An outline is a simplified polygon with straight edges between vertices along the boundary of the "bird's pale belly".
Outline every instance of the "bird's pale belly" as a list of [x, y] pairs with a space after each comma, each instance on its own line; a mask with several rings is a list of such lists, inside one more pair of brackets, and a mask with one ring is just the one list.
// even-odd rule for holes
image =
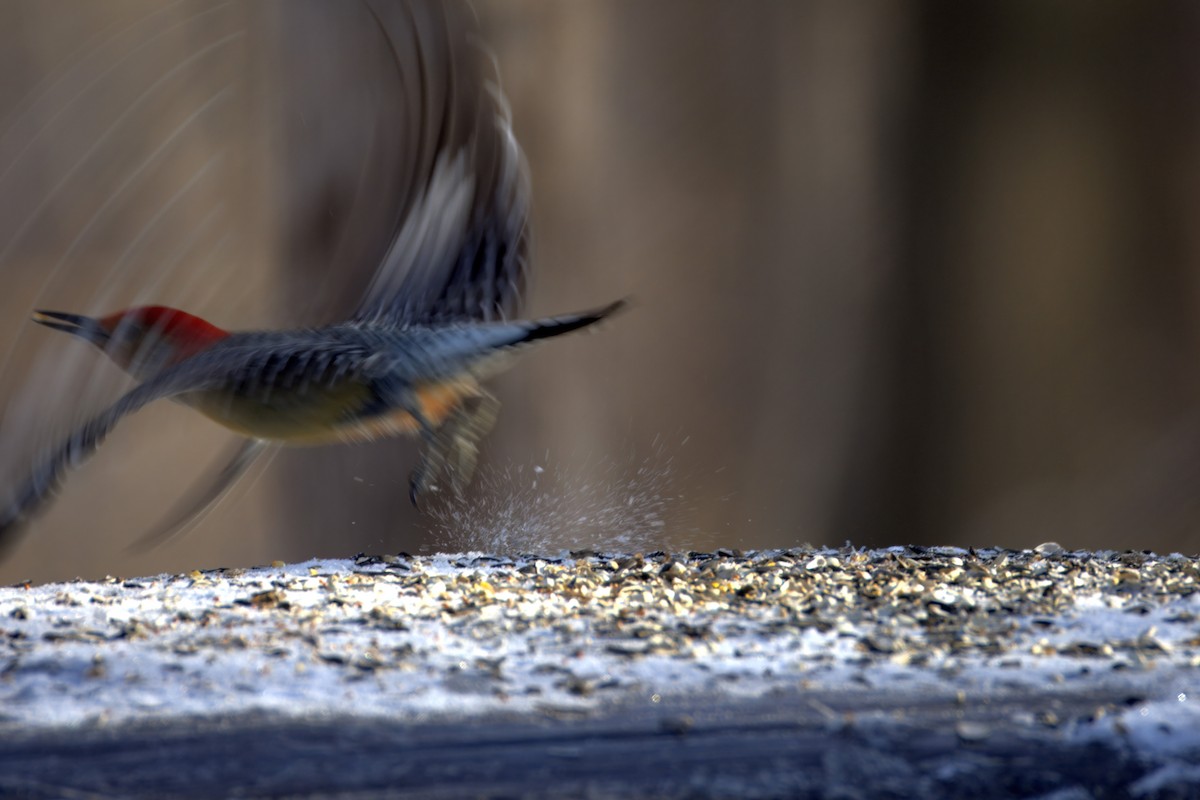
[[[307, 391], [302, 394], [284, 393], [257, 398], [217, 392], [198, 392], [182, 396], [180, 400], [221, 425], [244, 436], [294, 445], [314, 445], [344, 442], [362, 442], [418, 432], [421, 424], [406, 409], [396, 408], [367, 416], [358, 413], [371, 399], [369, 389], [356, 383]], [[474, 380], [464, 379], [429, 384], [415, 388], [415, 397], [423, 416], [436, 428], [448, 417], [465, 396], [479, 392]]]

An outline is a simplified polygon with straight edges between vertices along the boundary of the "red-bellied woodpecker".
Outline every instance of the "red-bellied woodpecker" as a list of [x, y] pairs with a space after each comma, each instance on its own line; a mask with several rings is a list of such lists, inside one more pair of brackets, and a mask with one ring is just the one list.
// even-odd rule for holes
[[300, 444], [359, 442], [406, 433], [419, 434], [425, 445], [409, 486], [413, 504], [445, 474], [457, 491], [471, 478], [479, 440], [493, 423], [499, 404], [480, 384], [507, 365], [517, 348], [589, 326], [619, 309], [623, 300], [592, 311], [530, 321], [507, 320], [523, 289], [526, 258], [528, 195], [523, 159], [513, 137], [505, 103], [497, 88], [484, 78], [478, 51], [468, 33], [447, 27], [438, 33], [453, 40], [416, 53], [436, 52], [446, 63], [423, 64], [417, 72], [426, 83], [442, 71], [451, 73], [431, 96], [418, 127], [437, 136], [421, 145], [422, 152], [437, 145], [364, 300], [347, 322], [314, 328], [274, 331], [228, 332], [186, 312], [163, 306], [143, 306], [97, 318], [54, 311], [35, 311], [34, 322], [78, 336], [96, 346], [140, 383], [36, 461], [27, 479], [7, 498], [0, 494], [0, 546], [56, 489], [67, 470], [89, 456], [122, 418], [155, 401], [168, 398], [191, 407], [248, 439], [215, 483], [171, 530], [219, 496], [269, 443]]

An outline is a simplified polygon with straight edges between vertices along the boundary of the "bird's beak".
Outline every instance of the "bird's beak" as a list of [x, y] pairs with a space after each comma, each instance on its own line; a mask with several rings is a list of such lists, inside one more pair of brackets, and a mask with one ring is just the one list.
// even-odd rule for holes
[[86, 316], [62, 312], [48, 311], [35, 311], [32, 316], [32, 321], [48, 327], [73, 334], [82, 338], [101, 348], [106, 346], [110, 338], [110, 333], [101, 326], [97, 320]]

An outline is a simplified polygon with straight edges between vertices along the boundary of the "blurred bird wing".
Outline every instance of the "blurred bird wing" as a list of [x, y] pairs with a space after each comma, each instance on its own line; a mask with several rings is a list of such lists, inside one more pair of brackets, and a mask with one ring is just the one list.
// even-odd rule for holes
[[91, 456], [121, 419], [155, 401], [221, 385], [223, 374], [215, 369], [205, 368], [203, 354], [168, 369], [126, 393], [106, 410], [78, 428], [47, 456], [40, 458], [24, 483], [0, 514], [0, 550], [10, 545], [22, 523], [37, 511], [59, 487], [69, 469], [79, 466]]
[[262, 456], [268, 452], [274, 453], [277, 449], [272, 447], [264, 439], [244, 439], [229, 460], [207, 481], [198, 481], [196, 485], [199, 489], [193, 492], [191, 497], [177, 505], [172, 514], [160, 522], [157, 526], [130, 545], [127, 550], [142, 552], [155, 548], [189, 531], [228, 494], [238, 479]]
[[394, 55], [404, 91], [412, 93], [414, 79], [419, 101], [410, 125], [413, 153], [418, 163], [415, 191], [396, 223], [390, 245], [353, 320], [394, 325], [507, 318], [519, 306], [526, 279], [528, 240], [529, 186], [525, 161], [513, 134], [509, 110], [499, 86], [494, 61], [481, 44], [473, 21], [463, 5], [440, 5], [437, 19], [415, 14], [407, 5], [369, 6]]

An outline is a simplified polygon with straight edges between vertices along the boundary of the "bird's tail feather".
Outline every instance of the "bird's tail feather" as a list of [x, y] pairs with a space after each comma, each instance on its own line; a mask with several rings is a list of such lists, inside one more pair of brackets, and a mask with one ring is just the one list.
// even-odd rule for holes
[[626, 297], [601, 308], [582, 312], [535, 320], [525, 323], [523, 332], [512, 344], [514, 345], [528, 343], [565, 334], [591, 326], [627, 307], [630, 303]]
[[628, 305], [628, 300], [622, 299], [598, 309], [533, 320], [498, 323], [476, 327], [471, 336], [465, 337], [458, 335], [447, 336], [443, 355], [450, 359], [465, 358], [471, 363], [470, 369], [477, 380], [484, 380], [507, 368], [511, 363], [517, 351], [539, 341], [587, 328], [612, 315]]

